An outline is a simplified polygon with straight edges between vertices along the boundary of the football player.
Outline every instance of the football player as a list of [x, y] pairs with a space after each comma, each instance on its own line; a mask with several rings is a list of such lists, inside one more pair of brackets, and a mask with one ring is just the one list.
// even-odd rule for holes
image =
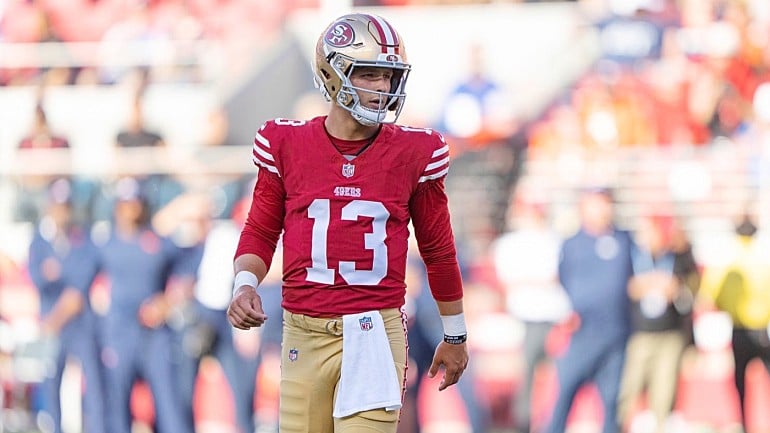
[[259, 169], [253, 200], [234, 259], [235, 284], [227, 316], [234, 327], [246, 330], [280, 318], [265, 316], [258, 287], [268, 271], [280, 235], [283, 247], [283, 333], [280, 402], [280, 432], [395, 432], [403, 393], [407, 354], [404, 311], [406, 263], [410, 220], [428, 273], [430, 284], [444, 327], [444, 339], [436, 348], [429, 374], [432, 378], [443, 368], [439, 391], [457, 383], [467, 365], [466, 330], [463, 312], [463, 291], [444, 185], [449, 166], [449, 147], [440, 134], [433, 130], [395, 125], [405, 101], [405, 86], [410, 70], [402, 38], [386, 20], [375, 15], [349, 14], [336, 19], [322, 32], [315, 49], [314, 78], [322, 94], [331, 102], [328, 114], [308, 120], [275, 119], [265, 123], [256, 133], [252, 159]]

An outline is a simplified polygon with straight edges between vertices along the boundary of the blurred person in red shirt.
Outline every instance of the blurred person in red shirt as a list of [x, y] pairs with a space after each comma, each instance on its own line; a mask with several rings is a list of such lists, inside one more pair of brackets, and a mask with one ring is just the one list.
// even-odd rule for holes
[[68, 148], [70, 143], [67, 138], [63, 136], [55, 134], [52, 130], [48, 122], [46, 113], [42, 103], [35, 104], [34, 117], [34, 121], [29, 133], [19, 142], [18, 149], [39, 149]]
[[561, 100], [548, 109], [545, 116], [528, 128], [529, 142], [528, 157], [531, 158], [564, 156], [582, 151], [586, 138], [586, 132], [577, 111], [574, 106], [567, 101]]

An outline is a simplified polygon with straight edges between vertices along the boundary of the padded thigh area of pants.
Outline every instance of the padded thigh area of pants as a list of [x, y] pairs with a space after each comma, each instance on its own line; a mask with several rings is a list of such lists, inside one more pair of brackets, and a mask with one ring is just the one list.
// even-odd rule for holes
[[331, 403], [318, 399], [312, 404], [312, 385], [304, 382], [284, 378], [281, 382], [280, 432], [285, 433], [328, 432], [332, 433], [331, 410]]
[[399, 410], [386, 411], [383, 409], [378, 409], [358, 413], [354, 415], [340, 419], [335, 419], [335, 433], [395, 433], [398, 425]]

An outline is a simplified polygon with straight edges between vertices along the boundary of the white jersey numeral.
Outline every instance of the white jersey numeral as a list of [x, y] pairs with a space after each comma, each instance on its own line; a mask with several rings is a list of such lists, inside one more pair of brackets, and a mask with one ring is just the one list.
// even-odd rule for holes
[[328, 269], [327, 260], [327, 254], [328, 228], [330, 220], [330, 207], [328, 199], [315, 199], [308, 209], [308, 217], [314, 220], [312, 232], [311, 252], [312, 268], [306, 268], [307, 272], [307, 280], [310, 281], [325, 284], [333, 284], [335, 275], [333, 269]]
[[[387, 274], [388, 262], [387, 245], [385, 244], [386, 234], [386, 224], [390, 213], [381, 202], [362, 200], [353, 200], [342, 208], [341, 220], [355, 221], [361, 216], [373, 218], [372, 223], [372, 232], [364, 234], [364, 242], [365, 248], [373, 252], [373, 262], [372, 269], [368, 270], [357, 269], [354, 261], [339, 261], [339, 272], [341, 276], [348, 284], [365, 285], [378, 285]], [[330, 204], [329, 199], [315, 199], [308, 209], [308, 217], [314, 220], [312, 232], [311, 253], [312, 267], [306, 268], [308, 281], [324, 284], [334, 284], [335, 270], [329, 269], [327, 260], [328, 230], [331, 217]]]

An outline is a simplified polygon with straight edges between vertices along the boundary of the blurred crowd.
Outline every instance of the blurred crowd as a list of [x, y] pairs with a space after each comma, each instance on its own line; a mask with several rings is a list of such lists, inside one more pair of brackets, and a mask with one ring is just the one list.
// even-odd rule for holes
[[686, 1], [674, 2], [648, 0], [642, 1], [615, 2], [618, 13], [598, 19], [595, 24], [598, 32], [600, 57], [592, 72], [583, 76], [558, 99], [532, 130], [530, 145], [533, 153], [553, 155], [576, 148], [607, 149], [622, 146], [649, 146], [710, 145], [722, 137], [731, 141], [749, 141], [768, 121], [767, 83], [770, 79], [770, 22], [765, 3], [757, 1]]
[[[442, 331], [419, 260], [410, 260], [407, 300], [410, 362], [400, 433], [425, 431], [466, 432], [761, 432], [770, 430], [770, 266], [760, 201], [741, 199], [762, 195], [770, 140], [770, 6], [763, 0], [587, 0], [578, 2], [596, 33], [599, 48], [596, 62], [532, 119], [517, 118], [503, 86], [485, 74], [483, 48], [471, 46], [469, 76], [446, 94], [439, 117], [431, 122], [452, 143], [454, 163], [447, 185], [456, 225], [470, 331], [471, 369], [446, 398], [424, 374]], [[276, 431], [275, 382], [281, 327], [275, 319], [259, 332], [235, 332], [223, 316], [231, 292], [231, 255], [250, 202], [255, 173], [193, 176], [162, 172], [126, 173], [105, 178], [33, 174], [15, 177], [13, 220], [31, 226], [27, 255], [22, 261], [0, 254], [0, 400], [4, 414], [0, 431], [168, 432], [269, 432]], [[9, 0], [0, 11], [0, 42], [68, 42], [218, 40], [226, 44], [269, 43], [292, 7], [319, 7], [314, 1], [81, 1]], [[633, 209], [633, 218], [617, 218], [623, 197], [612, 175], [586, 163], [584, 172], [556, 172], [568, 194], [555, 196], [533, 176], [534, 168], [574, 157], [588, 162], [621, 149], [714, 148], [730, 145], [745, 166], [750, 190], [717, 215], [731, 232], [715, 240], [720, 260], [702, 260], [691, 221], [699, 215], [682, 211], [670, 190]], [[168, 157], [165, 136], [147, 126], [142, 108], [145, 88], [155, 80], [195, 81], [189, 70], [163, 74], [143, 67], [131, 102], [130, 119], [115, 135], [115, 148], [157, 151], [154, 158]], [[70, 67], [55, 71], [0, 67], [0, 86], [111, 84], [136, 71]], [[214, 425], [202, 422], [208, 409], [201, 383], [213, 360], [219, 365], [229, 393], [226, 422]], [[29, 131], [17, 144], [18, 151], [69, 148], [69, 139], [51, 128], [41, 96]], [[278, 262], [261, 292], [268, 316], [280, 315]], [[207, 142], [222, 144], [228, 127], [227, 119], [215, 118]], [[66, 427], [67, 406], [75, 395], [83, 397], [74, 427]], [[409, 6], [451, 2], [355, 2], [359, 6]], [[68, 385], [66, 371], [78, 369], [77, 386]]]
[[[0, 69], [0, 85], [6, 86], [34, 84], [43, 81], [53, 84], [113, 84], [120, 81], [127, 72], [126, 68], [113, 66], [118, 60], [138, 56], [147, 67], [160, 65], [154, 79], [179, 82], [201, 82], [207, 62], [222, 58], [228, 67], [241, 71], [246, 65], [239, 63], [246, 53], [268, 46], [276, 41], [287, 15], [298, 7], [318, 7], [317, 0], [302, 0], [277, 2], [257, 0], [156, 0], [149, 1], [119, 0], [70, 0], [66, 1], [34, 0], [10, 0], [0, 5], [0, 43], [14, 44], [67, 43], [95, 44], [59, 46], [56, 51], [46, 51], [44, 45], [21, 45], [19, 50], [6, 52], [27, 63], [20, 67], [10, 64]], [[195, 42], [214, 44], [214, 50], [206, 50], [207, 57], [216, 55], [215, 59], [197, 59], [202, 53], [195, 48]], [[35, 61], [54, 67], [35, 68]]]
[[[470, 332], [479, 339], [471, 344], [475, 365], [452, 392], [458, 394], [457, 431], [565, 432], [582, 424], [589, 431], [617, 432], [762, 431], [770, 425], [763, 409], [770, 401], [766, 368], [770, 362], [770, 257], [751, 208], [735, 218], [734, 236], [722, 245], [728, 259], [719, 266], [700, 266], [681, 222], [670, 215], [649, 213], [632, 232], [617, 226], [613, 189], [597, 184], [578, 190], [579, 230], [564, 236], [551, 227], [547, 201], [530, 189], [519, 188], [508, 212], [508, 228], [490, 245], [491, 266], [485, 276], [472, 261], [463, 260]], [[251, 198], [248, 184], [227, 218], [215, 217], [211, 191], [185, 191], [152, 212], [144, 178], [122, 177], [110, 185], [109, 219], [86, 224], [74, 214], [74, 183], [58, 177], [49, 184], [23, 267], [3, 269], [3, 313], [6, 326], [14, 326], [16, 346], [6, 341], [2, 358], [4, 410], [27, 410], [41, 432], [62, 431], [63, 403], [79, 394], [82, 432], [129, 432], [148, 427], [158, 432], [213, 431], [276, 432], [275, 381], [281, 334], [281, 321], [271, 321], [257, 332], [235, 332], [225, 317], [231, 289], [231, 259]], [[420, 260], [415, 256], [409, 260], [407, 300], [410, 370], [400, 433], [414, 433], [446, 420], [428, 405], [436, 385], [424, 375], [443, 332]], [[203, 417], [201, 374], [207, 360], [219, 364], [232, 403], [216, 406], [233, 412], [223, 424], [205, 425]], [[280, 315], [280, 259], [260, 288], [269, 317]], [[7, 431], [23, 431], [32, 418], [3, 417]], [[22, 314], [24, 287], [34, 288], [36, 307]], [[66, 370], [75, 367], [79, 385], [64, 387]], [[139, 385], [149, 391], [149, 401], [136, 392]], [[24, 320], [36, 324], [24, 336]]]

